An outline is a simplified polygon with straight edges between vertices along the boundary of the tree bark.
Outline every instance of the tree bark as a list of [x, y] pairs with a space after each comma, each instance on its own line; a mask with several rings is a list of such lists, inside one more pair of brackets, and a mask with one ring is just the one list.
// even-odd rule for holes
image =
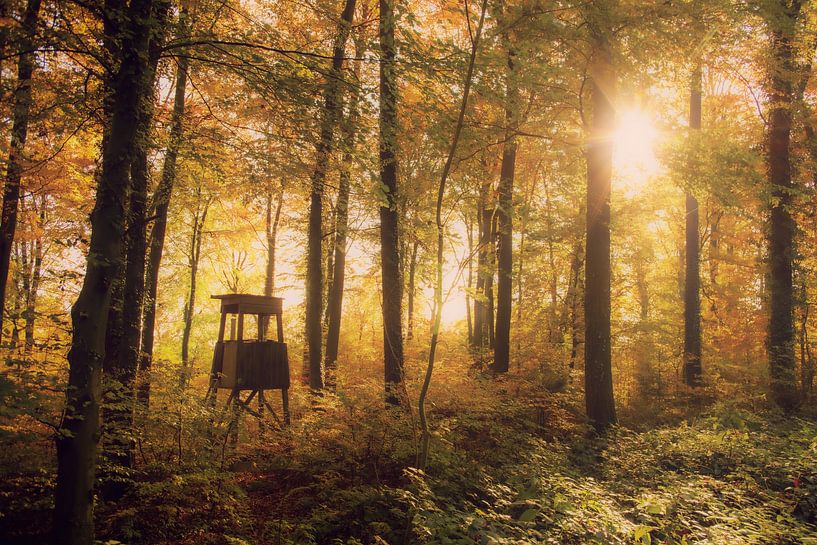
[[[176, 77], [174, 93], [174, 107], [171, 115], [169, 140], [163, 163], [160, 181], [154, 193], [152, 206], [154, 218], [151, 234], [145, 278], [144, 305], [142, 324], [140, 375], [137, 397], [140, 407], [145, 409], [149, 406], [152, 360], [155, 337], [155, 328], [159, 273], [162, 259], [167, 228], [168, 210], [176, 179], [176, 167], [184, 131], [185, 97], [189, 66], [188, 58], [181, 54], [177, 60]], [[179, 19], [179, 35], [181, 40], [189, 34], [187, 19], [187, 6], [183, 4]]]
[[516, 134], [518, 121], [518, 90], [514, 70], [513, 51], [509, 46], [508, 53], [506, 83], [506, 127], [500, 178], [498, 189], [498, 203], [496, 211], [498, 225], [497, 246], [497, 300], [493, 371], [503, 373], [509, 371], [511, 317], [512, 313], [513, 267], [513, 189], [517, 148]]
[[769, 278], [770, 312], [768, 345], [772, 395], [778, 405], [787, 410], [795, 408], [799, 402], [796, 384], [795, 367], [793, 308], [793, 245], [796, 226], [790, 210], [793, 186], [790, 147], [794, 94], [792, 77], [796, 69], [795, 53], [793, 42], [796, 24], [801, 8], [801, 2], [782, 0], [768, 19], [772, 28], [772, 63], [769, 76], [769, 92], [770, 110], [768, 118], [767, 149], [767, 166], [771, 195], [768, 235], [769, 255]]
[[[124, 266], [121, 272], [121, 303], [119, 328], [115, 342], [119, 342], [114, 358], [107, 358], [105, 372], [111, 380], [109, 389], [104, 400], [105, 432], [107, 436], [103, 442], [103, 452], [115, 473], [103, 492], [110, 499], [117, 499], [127, 491], [128, 470], [133, 467], [135, 442], [133, 436], [135, 384], [139, 363], [147, 239], [146, 229], [149, 176], [148, 149], [154, 110], [154, 87], [160, 52], [164, 39], [163, 34], [156, 33], [150, 39], [148, 68], [141, 83], [140, 98], [139, 116], [130, 167], [130, 189], [128, 202], [124, 245], [125, 249]], [[163, 28], [169, 4], [160, 1], [155, 12], [155, 16]]]
[[148, 48], [154, 4], [153, 0], [133, 0], [121, 18], [127, 31], [122, 33], [119, 51], [120, 62], [111, 81], [109, 102], [110, 108], [95, 207], [91, 217], [91, 233], [86, 273], [80, 293], [71, 311], [73, 330], [72, 345], [68, 355], [69, 371], [65, 411], [56, 440], [58, 465], [55, 498], [55, 542], [66, 545], [90, 545], [93, 541], [93, 502], [97, 447], [99, 436], [99, 408], [101, 393], [102, 362], [105, 354], [105, 336], [112, 284], [121, 266], [125, 211], [124, 206], [129, 183], [129, 172], [138, 124], [142, 86], [138, 84], [148, 71]]
[[[412, 243], [412, 248], [409, 263], [408, 296], [407, 297], [407, 333], [406, 338], [410, 340], [414, 338], [415, 305], [416, 289], [416, 273], [418, 261], [418, 257], [419, 241], [415, 239]], [[469, 331], [470, 329], [470, 313], [469, 315]]]
[[[0, 214], [0, 303], [4, 308], [13, 241], [16, 230], [21, 180], [24, 168], [25, 150], [32, 99], [32, 76], [35, 64], [34, 43], [41, 4], [41, 0], [28, 0], [22, 22], [22, 33], [19, 41], [18, 56], [18, 71], [16, 87], [14, 93], [12, 112], [13, 120], [5, 183], [3, 190], [2, 210]], [[0, 306], [0, 336], [2, 336], [3, 311]]]
[[474, 326], [473, 347], [478, 350], [493, 347], [493, 327], [494, 323], [493, 300], [494, 255], [494, 217], [495, 207], [490, 199], [491, 186], [490, 181], [485, 181], [480, 186], [478, 198], [478, 214], [479, 238], [476, 295], [474, 302], [474, 313], [475, 319]]
[[[326, 342], [326, 368], [328, 385], [333, 390], [336, 385], [336, 370], [345, 283], [345, 273], [351, 169], [354, 161], [355, 144], [359, 119], [359, 87], [356, 86], [349, 103], [348, 113], [342, 128], [342, 135], [345, 146], [340, 168], [338, 193], [335, 214], [335, 231], [333, 239], [333, 260], [332, 279], [329, 290], [327, 304], [328, 324]], [[362, 57], [362, 49], [356, 46], [356, 57]], [[355, 72], [356, 79], [360, 76], [357, 68]]]
[[405, 400], [404, 383], [404, 362], [402, 324], [402, 296], [403, 286], [400, 262], [398, 195], [398, 145], [397, 136], [398, 124], [397, 101], [398, 86], [395, 64], [395, 17], [393, 0], [380, 0], [379, 39], [380, 47], [379, 102], [380, 106], [379, 123], [379, 170], [381, 186], [385, 194], [385, 204], [379, 208], [380, 225], [383, 330], [384, 336], [384, 381], [386, 402], [395, 405]]
[[188, 265], [190, 270], [190, 284], [184, 308], [184, 324], [181, 347], [181, 361], [180, 386], [183, 388], [187, 386], [191, 373], [189, 357], [189, 345], [195, 311], [198, 271], [201, 254], [201, 248], [204, 232], [204, 227], [212, 198], [202, 196], [200, 186], [197, 195], [198, 199], [193, 219], [193, 223], [189, 249]]
[[[39, 291], [43, 257], [43, 251], [42, 236], [37, 234], [32, 243], [32, 260], [29, 286], [25, 294], [25, 309], [24, 313], [25, 325], [25, 337], [24, 354], [30, 356], [33, 350], [35, 342], [35, 334], [36, 307]], [[40, 199], [39, 209], [37, 212], [39, 230], [43, 228], [46, 218], [46, 209], [47, 203], [45, 194]]]
[[316, 165], [312, 176], [308, 224], [307, 267], [306, 273], [305, 330], [307, 359], [304, 371], [308, 378], [310, 388], [314, 390], [324, 389], [324, 373], [322, 355], [322, 323], [323, 279], [322, 245], [323, 235], [323, 206], [324, 184], [334, 143], [334, 134], [342, 110], [343, 94], [341, 71], [346, 43], [351, 29], [355, 5], [355, 0], [346, 0], [339, 24], [333, 50], [332, 66], [324, 90], [324, 106], [322, 113], [319, 138], [316, 144]]
[[434, 367], [443, 310], [443, 282], [445, 226], [442, 217], [442, 210], [448, 176], [456, 153], [464, 122], [473, 76], [475, 62], [483, 27], [488, 0], [482, 0], [480, 18], [473, 38], [469, 61], [463, 86], [462, 98], [453, 136], [438, 188], [435, 211], [435, 219], [437, 239], [436, 252], [436, 270], [434, 290], [433, 323], [427, 366], [418, 401], [418, 414], [422, 434], [417, 466], [420, 470], [425, 471], [427, 464], [431, 436], [426, 415], [425, 404], [429, 390]]
[[[684, 328], [684, 356], [683, 367], [684, 381], [688, 386], [695, 387], [700, 385], [702, 376], [701, 347], [700, 279], [699, 216], [698, 201], [689, 188], [686, 193], [685, 254]], [[700, 63], [693, 72], [690, 99], [690, 112], [689, 127], [693, 133], [700, 132], [702, 109], [702, 73]]]
[[276, 204], [274, 214], [272, 209], [273, 193], [270, 189], [268, 194], [266, 220], [267, 262], [265, 272], [265, 281], [264, 294], [267, 296], [273, 296], [275, 292], [276, 258], [278, 227], [279, 227], [284, 195], [284, 187], [282, 183], [276, 195]]
[[610, 203], [613, 143], [610, 136], [615, 128], [615, 113], [613, 104], [616, 82], [616, 76], [612, 53], [611, 2], [603, 1], [588, 7], [588, 24], [592, 49], [589, 70], [589, 84], [592, 114], [586, 148], [587, 172], [587, 221], [585, 275], [585, 391], [587, 415], [597, 431], [603, 431], [616, 422], [611, 363], [611, 267], [610, 244]]

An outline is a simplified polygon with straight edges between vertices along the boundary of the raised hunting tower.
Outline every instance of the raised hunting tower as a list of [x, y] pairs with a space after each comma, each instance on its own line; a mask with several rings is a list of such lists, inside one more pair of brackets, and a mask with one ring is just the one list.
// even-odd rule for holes
[[[287, 347], [284, 341], [282, 318], [282, 299], [277, 297], [241, 294], [212, 295], [212, 299], [221, 300], [221, 312], [218, 339], [215, 345], [210, 384], [208, 395], [216, 395], [219, 389], [231, 390], [227, 403], [233, 402], [257, 416], [262, 416], [249, 408], [250, 401], [257, 395], [260, 410], [265, 406], [275, 414], [263, 396], [265, 390], [281, 390], [285, 423], [289, 423], [288, 391], [290, 382]], [[254, 315], [258, 333], [255, 338], [245, 338], [245, 318]], [[267, 338], [271, 319], [275, 319], [277, 341]], [[242, 391], [250, 391], [249, 397], [242, 401], [240, 396]], [[229, 336], [225, 339], [229, 317]]]

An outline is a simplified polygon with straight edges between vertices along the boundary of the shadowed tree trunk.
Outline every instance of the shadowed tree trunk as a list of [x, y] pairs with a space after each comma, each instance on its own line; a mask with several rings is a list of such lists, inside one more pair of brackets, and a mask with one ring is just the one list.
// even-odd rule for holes
[[308, 228], [305, 316], [306, 357], [304, 374], [308, 375], [309, 385], [313, 390], [324, 389], [324, 373], [322, 355], [322, 307], [323, 297], [322, 240], [323, 206], [324, 184], [334, 143], [334, 134], [342, 110], [343, 94], [341, 71], [346, 43], [350, 32], [356, 0], [345, 0], [345, 5], [339, 22], [333, 50], [332, 66], [326, 82], [319, 139], [316, 145], [316, 163], [311, 182]]
[[494, 245], [494, 217], [495, 207], [491, 201], [491, 182], [486, 180], [480, 186], [478, 198], [478, 215], [479, 237], [476, 294], [474, 301], [474, 324], [473, 347], [479, 350], [492, 347], [494, 318], [493, 305]]
[[[407, 332], [406, 339], [414, 339], [415, 302], [416, 292], [416, 276], [419, 242], [415, 239], [412, 243], [412, 248], [409, 263], [409, 276], [408, 285], [407, 308]], [[469, 315], [469, 335], [470, 333], [470, 313]]]
[[497, 300], [493, 371], [505, 374], [509, 368], [511, 314], [512, 316], [513, 262], [513, 189], [517, 148], [516, 134], [518, 121], [518, 89], [514, 71], [513, 50], [509, 48], [508, 53], [506, 83], [506, 129], [498, 191], [498, 202], [496, 212], [498, 226], [497, 245]]
[[204, 234], [204, 228], [209, 208], [213, 197], [203, 197], [201, 193], [201, 187], [198, 187], [196, 209], [193, 216], [193, 222], [189, 249], [188, 264], [190, 271], [190, 284], [184, 308], [184, 324], [181, 347], [181, 363], [180, 384], [184, 389], [189, 381], [191, 370], [189, 359], [189, 345], [195, 311], [198, 273], [201, 254], [201, 247]]
[[[20, 186], [25, 160], [25, 150], [32, 99], [31, 81], [35, 63], [34, 42], [41, 3], [41, 0], [28, 0], [22, 22], [22, 32], [18, 45], [18, 72], [16, 86], [14, 91], [12, 111], [12, 130], [3, 196], [2, 209], [0, 213], [0, 305], [4, 305], [13, 242], [17, 224], [18, 207], [20, 196]], [[0, 336], [2, 336], [2, 325], [3, 313], [0, 307]]]
[[[121, 280], [121, 313], [115, 358], [106, 358], [105, 374], [111, 381], [111, 388], [105, 395], [104, 403], [105, 437], [103, 443], [103, 451], [106, 459], [111, 462], [114, 473], [103, 491], [109, 499], [116, 499], [126, 492], [128, 484], [128, 470], [133, 467], [135, 442], [133, 438], [133, 429], [135, 382], [139, 364], [141, 325], [143, 304], [146, 245], [147, 196], [149, 181], [148, 149], [154, 110], [154, 86], [157, 67], [164, 35], [156, 33], [150, 40], [148, 69], [141, 83], [139, 116], [130, 167], [130, 188], [127, 211], [127, 225], [124, 238], [125, 254]], [[169, 4], [161, 1], [157, 6], [155, 15], [163, 28]]]
[[397, 100], [398, 85], [395, 64], [395, 18], [393, 0], [380, 0], [379, 39], [380, 47], [379, 102], [380, 106], [379, 123], [379, 174], [386, 205], [379, 208], [381, 255], [383, 331], [384, 337], [384, 370], [385, 398], [388, 404], [399, 404], [405, 396], [403, 381], [404, 363], [402, 325], [402, 295], [403, 287], [400, 260], [398, 197], [398, 153], [397, 131], [398, 127]]
[[[685, 260], [684, 323], [684, 352], [683, 371], [685, 383], [689, 386], [700, 386], [702, 371], [701, 352], [700, 278], [699, 219], [699, 204], [690, 188], [686, 194], [686, 220], [685, 224], [686, 236]], [[690, 99], [690, 111], [689, 126], [691, 131], [699, 132], [701, 127], [702, 75], [701, 68], [699, 64], [693, 72]]]
[[[35, 331], [36, 309], [40, 283], [43, 257], [43, 244], [42, 235], [37, 235], [32, 242], [32, 258], [30, 281], [25, 294], [25, 308], [24, 313], [25, 327], [25, 337], [24, 354], [31, 355], [35, 342]], [[40, 199], [39, 209], [37, 214], [38, 220], [38, 226], [40, 229], [44, 226], [46, 218], [46, 197], [44, 194]]]
[[611, 365], [611, 266], [610, 243], [610, 202], [613, 144], [611, 135], [615, 127], [615, 113], [613, 104], [616, 82], [616, 74], [613, 64], [611, 19], [612, 1], [604, 0], [588, 7], [587, 20], [591, 44], [591, 58], [588, 72], [591, 108], [591, 117], [586, 149], [587, 171], [587, 222], [585, 272], [585, 391], [587, 414], [597, 431], [603, 431], [616, 422]]
[[105, 336], [112, 284], [121, 266], [125, 211], [125, 197], [128, 189], [130, 168], [142, 102], [140, 91], [144, 86], [133, 83], [142, 81], [148, 70], [148, 48], [154, 4], [151, 0], [133, 0], [120, 18], [123, 28], [118, 53], [119, 63], [111, 82], [107, 126], [95, 206], [91, 218], [91, 232], [86, 273], [80, 293], [71, 313], [73, 326], [72, 345], [68, 355], [69, 369], [65, 411], [56, 440], [58, 464], [55, 497], [55, 542], [65, 545], [90, 545], [93, 541], [93, 502], [97, 447], [99, 436], [99, 408], [101, 393], [102, 362], [105, 354]]
[[[183, 138], [183, 126], [185, 107], [185, 97], [189, 64], [186, 55], [180, 55], [176, 61], [176, 75], [173, 110], [171, 115], [169, 140], [163, 163], [160, 181], [154, 193], [152, 207], [154, 219], [151, 232], [145, 279], [141, 345], [140, 378], [137, 395], [139, 405], [143, 408], [147, 408], [149, 403], [151, 379], [150, 375], [152, 364], [155, 335], [155, 326], [159, 273], [163, 254], [169, 206], [176, 178], [176, 168], [179, 152]], [[183, 4], [179, 19], [179, 36], [182, 40], [189, 32], [187, 20], [187, 6]]]
[[[343, 124], [341, 133], [343, 141], [344, 151], [339, 172], [339, 184], [335, 214], [335, 225], [333, 241], [333, 258], [332, 279], [329, 290], [327, 304], [328, 324], [326, 342], [326, 361], [327, 383], [331, 390], [336, 388], [336, 370], [345, 283], [345, 274], [351, 170], [354, 160], [357, 125], [359, 121], [359, 101], [360, 97], [359, 76], [359, 67], [354, 69], [356, 83], [349, 102], [348, 112]], [[355, 57], [361, 58], [363, 54], [362, 47], [356, 45]]]
[[772, 395], [777, 404], [785, 409], [793, 409], [799, 402], [796, 384], [795, 367], [793, 308], [793, 247], [795, 223], [790, 211], [793, 185], [790, 145], [794, 99], [793, 76], [796, 70], [795, 52], [793, 42], [801, 7], [801, 1], [780, 0], [772, 5], [768, 19], [772, 33], [772, 62], [770, 66], [768, 95], [770, 104], [767, 138], [767, 166], [771, 195], [768, 235], [769, 257], [769, 331], [768, 344]]

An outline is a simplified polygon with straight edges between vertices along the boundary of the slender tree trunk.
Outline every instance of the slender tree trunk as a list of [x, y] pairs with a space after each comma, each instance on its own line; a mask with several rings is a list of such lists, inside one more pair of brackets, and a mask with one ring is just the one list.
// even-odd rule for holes
[[121, 266], [126, 194], [129, 182], [129, 172], [141, 105], [140, 88], [138, 84], [148, 70], [148, 45], [152, 24], [154, 3], [150, 0], [133, 0], [121, 18], [128, 31], [122, 33], [119, 52], [121, 60], [111, 83], [110, 111], [95, 206], [91, 219], [91, 233], [86, 273], [80, 293], [71, 313], [73, 326], [72, 347], [68, 354], [69, 370], [65, 410], [56, 441], [58, 465], [55, 498], [55, 542], [65, 545], [90, 545], [93, 541], [93, 502], [97, 447], [99, 436], [99, 408], [101, 393], [102, 362], [105, 351], [105, 335], [113, 281]]
[[[4, 305], [13, 242], [17, 223], [18, 205], [20, 197], [20, 186], [25, 160], [25, 150], [32, 99], [32, 76], [35, 64], [35, 40], [41, 0], [28, 0], [22, 22], [22, 34], [19, 41], [18, 56], [18, 71], [16, 87], [14, 93], [12, 115], [13, 119], [10, 145], [0, 218], [0, 305]], [[2, 335], [2, 323], [3, 313], [0, 311], [0, 335]]]
[[571, 267], [571, 285], [574, 289], [570, 295], [570, 320], [571, 342], [571, 350], [569, 364], [569, 369], [572, 371], [575, 367], [575, 363], [577, 359], [579, 346], [581, 342], [579, 315], [581, 307], [579, 303], [581, 296], [580, 297], [581, 284], [582, 248], [580, 243], [577, 248], [576, 258], [574, 261], [575, 267]]
[[772, 394], [777, 404], [787, 410], [795, 408], [799, 402], [796, 384], [795, 369], [793, 308], [793, 249], [795, 222], [790, 211], [793, 187], [790, 145], [794, 96], [792, 77], [796, 68], [795, 54], [793, 42], [801, 5], [799, 1], [782, 0], [769, 19], [772, 29], [772, 60], [769, 91], [770, 109], [768, 118], [767, 149], [767, 163], [769, 183], [771, 187], [770, 222], [768, 230], [770, 315], [768, 343]]
[[[353, 165], [359, 118], [359, 87], [356, 86], [349, 101], [348, 113], [342, 127], [342, 138], [344, 142], [344, 151], [339, 174], [339, 184], [335, 214], [335, 231], [333, 239], [333, 257], [332, 279], [329, 291], [327, 305], [328, 322], [326, 344], [326, 368], [328, 385], [333, 390], [336, 385], [336, 371], [345, 281], [345, 272], [348, 226], [348, 215], [351, 175], [351, 169]], [[361, 57], [363, 52], [361, 47], [356, 47], [356, 57]], [[354, 71], [356, 79], [360, 76], [357, 66]]]
[[[137, 397], [140, 406], [145, 409], [149, 406], [152, 361], [155, 337], [155, 328], [159, 273], [163, 254], [169, 206], [176, 178], [176, 168], [179, 152], [183, 138], [183, 126], [185, 107], [185, 97], [189, 66], [187, 57], [181, 54], [177, 60], [173, 110], [171, 115], [169, 140], [163, 163], [160, 181], [154, 193], [152, 206], [154, 218], [150, 241], [145, 278], [141, 347], [140, 376]], [[189, 34], [187, 7], [184, 3], [179, 18], [179, 35], [182, 40]]]
[[[684, 380], [687, 385], [694, 387], [700, 385], [702, 372], [701, 351], [700, 276], [699, 221], [699, 203], [690, 189], [686, 194], [686, 228], [684, 312]], [[690, 100], [690, 114], [689, 125], [692, 132], [699, 132], [701, 128], [702, 100], [702, 77], [701, 66], [697, 65], [693, 73]]]
[[399, 404], [405, 397], [403, 380], [404, 364], [402, 325], [402, 294], [403, 288], [400, 258], [398, 196], [398, 149], [397, 132], [398, 128], [397, 99], [398, 88], [395, 61], [395, 26], [396, 22], [393, 0], [380, 0], [379, 39], [380, 46], [379, 129], [379, 163], [381, 186], [385, 194], [386, 205], [379, 208], [380, 222], [383, 332], [384, 336], [384, 370], [385, 398], [388, 404]]
[[471, 296], [473, 285], [473, 273], [474, 241], [473, 222], [470, 215], [466, 213], [464, 217], [467, 227], [468, 255], [467, 286], [465, 297], [466, 309], [467, 331], [467, 340], [468, 346], [473, 346], [474, 327], [473, 320], [473, 314], [471, 310]]
[[265, 281], [264, 294], [267, 296], [273, 296], [275, 292], [276, 258], [277, 240], [284, 195], [284, 187], [282, 183], [277, 193], [274, 214], [272, 210], [273, 192], [270, 190], [268, 194], [267, 204], [266, 227], [267, 259], [265, 275]]
[[480, 185], [478, 200], [479, 246], [478, 250], [477, 291], [474, 309], [475, 319], [474, 342], [474, 348], [481, 350], [487, 347], [492, 347], [494, 314], [493, 309], [494, 241], [493, 219], [495, 207], [490, 199], [491, 186], [490, 181], [485, 181]]
[[[35, 342], [35, 334], [36, 307], [39, 291], [43, 257], [42, 235], [34, 238], [32, 245], [33, 249], [31, 272], [31, 281], [28, 289], [26, 293], [26, 306], [24, 314], [25, 324], [25, 337], [24, 354], [28, 356], [32, 353]], [[40, 229], [44, 225], [46, 216], [45, 217], [46, 197], [43, 195], [39, 206], [38, 217]]]
[[558, 271], [556, 266], [555, 249], [555, 234], [552, 203], [550, 193], [550, 185], [546, 177], [544, 180], [545, 205], [546, 217], [547, 240], [549, 273], [549, 286], [550, 302], [548, 316], [548, 340], [553, 345], [560, 345], [563, 341], [562, 332], [557, 322], [558, 292]]
[[182, 367], [180, 375], [180, 385], [184, 388], [188, 383], [191, 373], [189, 358], [189, 345], [195, 313], [195, 308], [198, 272], [201, 254], [201, 247], [204, 234], [204, 228], [208, 212], [212, 199], [208, 197], [202, 199], [201, 188], [199, 190], [197, 208], [194, 214], [189, 253], [190, 284], [184, 308], [184, 324], [181, 347], [181, 359]]
[[406, 339], [414, 339], [415, 302], [416, 292], [416, 275], [419, 241], [415, 239], [412, 243], [412, 249], [409, 264], [408, 297], [407, 298], [407, 332]]
[[14, 254], [17, 269], [12, 277], [12, 281], [14, 289], [13, 296], [12, 308], [9, 314], [12, 322], [11, 332], [9, 342], [9, 348], [11, 352], [15, 352], [19, 349], [20, 341], [20, 337], [19, 320], [21, 312], [26, 270], [28, 268], [27, 247], [27, 242], [13, 242]]
[[334, 134], [342, 110], [343, 94], [341, 71], [346, 43], [350, 32], [356, 0], [345, 0], [345, 4], [339, 24], [333, 50], [332, 67], [326, 83], [319, 139], [316, 145], [316, 166], [312, 175], [308, 227], [308, 247], [306, 281], [306, 314], [305, 318], [307, 359], [304, 371], [308, 376], [310, 389], [319, 390], [324, 389], [324, 373], [322, 356], [322, 311], [323, 291], [322, 248], [323, 232], [322, 228], [324, 184], [334, 143]]
[[448, 155], [443, 170], [438, 188], [435, 213], [436, 232], [437, 236], [436, 259], [436, 273], [434, 289], [434, 299], [432, 332], [427, 366], [418, 402], [418, 413], [422, 435], [420, 449], [418, 456], [417, 467], [424, 471], [427, 466], [431, 436], [426, 414], [425, 405], [432, 378], [443, 310], [443, 289], [444, 243], [445, 227], [442, 217], [442, 210], [447, 180], [457, 149], [464, 122], [473, 76], [475, 61], [483, 28], [487, 4], [487, 0], [482, 0], [480, 18], [472, 43], [471, 52], [464, 82], [462, 98], [458, 116]]
[[613, 143], [610, 136], [615, 128], [615, 113], [613, 103], [616, 84], [616, 75], [613, 63], [611, 18], [612, 2], [606, 0], [587, 7], [592, 51], [589, 69], [589, 82], [592, 116], [586, 148], [587, 170], [587, 225], [585, 271], [585, 393], [587, 414], [597, 431], [603, 431], [616, 422], [611, 363], [611, 267], [610, 244], [610, 202]]
[[513, 189], [517, 148], [516, 134], [518, 121], [518, 89], [514, 71], [513, 50], [509, 48], [508, 54], [506, 84], [506, 129], [498, 191], [498, 204], [496, 212], [498, 222], [497, 251], [498, 268], [497, 273], [497, 303], [493, 371], [503, 374], [509, 370], [510, 348], [510, 334], [512, 310], [513, 270]]

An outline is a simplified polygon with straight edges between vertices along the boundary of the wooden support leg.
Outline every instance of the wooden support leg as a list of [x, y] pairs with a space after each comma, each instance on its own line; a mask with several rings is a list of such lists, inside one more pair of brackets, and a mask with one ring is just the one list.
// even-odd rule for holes
[[289, 426], [290, 424], [289, 398], [288, 393], [288, 388], [283, 388], [282, 391], [282, 400], [284, 420], [285, 425]]

